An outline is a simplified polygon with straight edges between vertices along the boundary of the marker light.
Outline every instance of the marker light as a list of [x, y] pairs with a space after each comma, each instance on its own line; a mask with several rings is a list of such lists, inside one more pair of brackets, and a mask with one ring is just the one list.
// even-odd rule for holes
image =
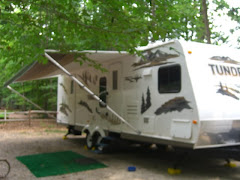
[[188, 51], [188, 54], [192, 54], [192, 51]]
[[193, 120], [192, 122], [193, 124], [197, 124], [197, 120]]

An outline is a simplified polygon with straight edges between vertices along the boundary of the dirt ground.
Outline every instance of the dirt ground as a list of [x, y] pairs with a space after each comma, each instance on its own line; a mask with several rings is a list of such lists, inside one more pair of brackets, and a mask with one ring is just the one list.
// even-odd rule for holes
[[[195, 179], [203, 180], [204, 179], [212, 180], [227, 179], [240, 179], [240, 162], [234, 161], [237, 166], [233, 168], [223, 166], [226, 162], [222, 159], [212, 159], [205, 156], [191, 155], [180, 166], [182, 173], [177, 175], [171, 175], [167, 173], [168, 168], [171, 168], [176, 161], [176, 154], [172, 152], [161, 151], [153, 146], [150, 148], [144, 148], [133, 146], [120, 147], [106, 154], [97, 154], [84, 148], [84, 136], [68, 136], [68, 139], [63, 140], [63, 136], [67, 131], [65, 127], [58, 125], [51, 121], [32, 121], [30, 128], [27, 122], [9, 123], [0, 123], [0, 157], [8, 160], [11, 165], [11, 171], [5, 180], [32, 180], [36, 179], [43, 180], [53, 180], [57, 179], [64, 180], [133, 180], [152, 180]], [[15, 158], [18, 156], [61, 151], [65, 151], [70, 150], [91, 158], [93, 158], [107, 165], [109, 167], [100, 169], [56, 176], [52, 176], [43, 178], [37, 178], [21, 163]], [[126, 171], [129, 166], [136, 166], [136, 171], [132, 172]]]

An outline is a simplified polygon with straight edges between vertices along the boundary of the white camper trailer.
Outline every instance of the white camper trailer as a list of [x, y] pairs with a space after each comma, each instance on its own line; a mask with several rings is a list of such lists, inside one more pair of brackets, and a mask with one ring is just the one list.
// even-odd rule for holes
[[[103, 65], [108, 71], [103, 73], [85, 64], [81, 66], [70, 54], [65, 55], [49, 50], [45, 53], [64, 67], [69, 73], [65, 74], [51, 64], [46, 66], [36, 63], [9, 82], [22, 81], [59, 75], [58, 80], [58, 109], [57, 122], [68, 125], [70, 132], [87, 132], [87, 144], [89, 148], [99, 142], [102, 138], [113, 134], [125, 139], [158, 144], [167, 144], [195, 149], [240, 145], [240, 52], [236, 50], [210, 45], [192, 42], [178, 41], [171, 41], [167, 43], [155, 43], [138, 49], [143, 56], [131, 55], [125, 52], [95, 51], [83, 51], [88, 57]], [[82, 82], [85, 86], [79, 86], [75, 79]], [[103, 102], [96, 101], [95, 95], [99, 96]], [[111, 112], [106, 106], [111, 107]]]

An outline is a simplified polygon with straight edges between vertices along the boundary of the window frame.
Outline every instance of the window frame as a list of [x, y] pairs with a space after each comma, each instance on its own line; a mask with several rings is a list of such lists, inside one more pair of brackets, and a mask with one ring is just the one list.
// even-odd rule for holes
[[[176, 93], [180, 93], [182, 88], [182, 72], [181, 74], [182, 70], [180, 64], [173, 64], [175, 65], [171, 65], [160, 67], [158, 70], [158, 92], [161, 94], [166, 94], [171, 93], [169, 94]], [[163, 91], [161, 91], [160, 75], [159, 75], [161, 70], [164, 69], [168, 69], [168, 75], [169, 73], [169, 69], [173, 67], [179, 67], [179, 83], [180, 83], [178, 87], [178, 89], [173, 90], [169, 90], [169, 87], [167, 90]], [[168, 76], [168, 87], [170, 83], [169, 82], [170, 76]]]

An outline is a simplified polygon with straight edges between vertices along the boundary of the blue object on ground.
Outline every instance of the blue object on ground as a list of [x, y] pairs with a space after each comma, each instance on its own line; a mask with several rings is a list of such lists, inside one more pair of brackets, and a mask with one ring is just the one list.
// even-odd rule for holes
[[129, 166], [128, 169], [128, 171], [136, 171], [136, 167], [134, 166]]

